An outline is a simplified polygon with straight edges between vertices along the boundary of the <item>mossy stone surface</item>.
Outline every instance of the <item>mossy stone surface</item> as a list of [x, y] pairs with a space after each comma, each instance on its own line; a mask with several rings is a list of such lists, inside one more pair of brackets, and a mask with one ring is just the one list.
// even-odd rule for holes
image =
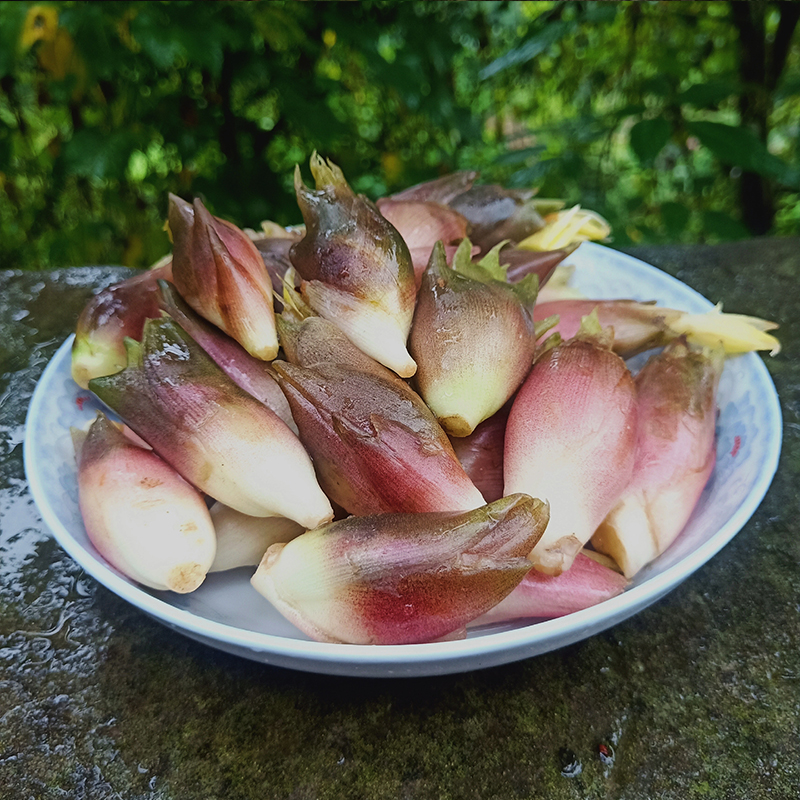
[[69, 798], [179, 800], [398, 798], [442, 800], [532, 798], [545, 800], [666, 799], [752, 800], [800, 797], [800, 370], [796, 319], [800, 311], [800, 239], [765, 239], [725, 245], [638, 248], [629, 252], [670, 272], [728, 310], [778, 320], [783, 352], [767, 362], [781, 397], [786, 435], [779, 469], [769, 493], [751, 520], [720, 554], [660, 602], [601, 635], [541, 657], [483, 671], [438, 678], [390, 680], [332, 678], [262, 666], [199, 645], [151, 620], [94, 582], [52, 541], [31, 501], [23, 473], [21, 449], [25, 412], [36, 381], [92, 292], [128, 273], [116, 268], [88, 268], [42, 273], [0, 273], [0, 773], [0, 795], [6, 800]]

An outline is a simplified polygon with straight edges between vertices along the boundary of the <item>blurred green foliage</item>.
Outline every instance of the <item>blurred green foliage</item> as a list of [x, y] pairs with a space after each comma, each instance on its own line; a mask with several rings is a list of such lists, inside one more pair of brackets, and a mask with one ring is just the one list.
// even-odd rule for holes
[[712, 241], [765, 233], [800, 233], [800, 45], [796, 29], [800, 8], [794, 3], [298, 2], [116, 2], [0, 3], [0, 266], [28, 268], [95, 263], [149, 264], [170, 248], [163, 226], [168, 192], [203, 197], [213, 212], [248, 227], [270, 218], [285, 224], [300, 220], [292, 189], [292, 171], [316, 150], [338, 162], [356, 189], [374, 197], [458, 168], [480, 169], [483, 180], [538, 187], [541, 193], [593, 208], [610, 220], [617, 246], [643, 241]]

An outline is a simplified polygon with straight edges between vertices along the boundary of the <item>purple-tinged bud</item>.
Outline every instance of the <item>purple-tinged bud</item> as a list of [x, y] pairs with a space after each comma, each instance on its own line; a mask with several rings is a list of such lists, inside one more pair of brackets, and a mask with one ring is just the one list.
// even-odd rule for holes
[[94, 546], [107, 561], [131, 579], [152, 588], [182, 593], [194, 591], [203, 581], [214, 559], [216, 544], [214, 527], [202, 496], [175, 471], [152, 451], [136, 445], [101, 413], [86, 433], [73, 429], [78, 468], [79, 504], [87, 533]]
[[297, 431], [286, 399], [264, 361], [251, 356], [240, 344], [196, 313], [179, 295], [172, 284], [160, 280], [160, 306], [210, 357], [230, 379], [246, 392], [264, 404], [280, 417], [296, 435]]
[[287, 619], [316, 640], [365, 644], [401, 644], [434, 641], [461, 629], [466, 623], [488, 610], [514, 589], [532, 567], [525, 555], [540, 537], [547, 522], [547, 506], [532, 497], [515, 495], [463, 514], [389, 514], [349, 518], [306, 533], [285, 545], [274, 545], [267, 552], [251, 582]]
[[310, 529], [332, 518], [331, 505], [317, 484], [311, 460], [298, 439], [273, 411], [235, 385], [173, 320], [165, 318], [145, 322], [142, 344], [127, 340], [129, 355], [127, 368], [116, 375], [92, 380], [89, 388], [189, 482], [218, 501], [252, 516], [287, 516]]
[[504, 463], [505, 493], [524, 492], [550, 502], [551, 522], [530, 557], [539, 571], [557, 575], [569, 568], [577, 554], [619, 499], [632, 477], [636, 428], [636, 393], [633, 379], [623, 360], [610, 350], [610, 331], [601, 331], [596, 317], [588, 317], [583, 331], [574, 338], [547, 351], [539, 358], [513, 402], [506, 429]]
[[234, 338], [253, 356], [268, 361], [277, 356], [278, 344], [275, 323], [271, 281], [258, 250], [248, 236], [234, 225], [211, 215], [198, 198], [191, 205], [174, 195], [169, 195], [169, 226], [174, 241], [173, 264], [173, 280], [180, 294], [196, 312]]
[[157, 280], [171, 278], [171, 264], [143, 272], [101, 291], [88, 302], [79, 317], [72, 349], [71, 376], [85, 390], [90, 379], [113, 374], [123, 369], [127, 361], [124, 338], [140, 339], [145, 319], [160, 317], [157, 286]]
[[315, 312], [336, 324], [360, 349], [401, 376], [410, 378], [417, 368], [405, 348], [413, 314], [415, 299], [414, 271], [407, 245], [397, 231], [368, 200], [353, 193], [339, 168], [330, 162], [326, 162], [315, 153], [310, 161], [317, 189], [311, 191], [303, 184], [298, 166], [295, 176], [297, 199], [306, 224], [306, 237], [291, 247], [290, 258], [302, 280], [301, 291], [304, 298]]
[[686, 524], [697, 503], [715, 465], [716, 392], [724, 361], [723, 351], [689, 347], [684, 339], [677, 339], [661, 353], [651, 358], [636, 376], [638, 415], [634, 469], [631, 481], [620, 500], [592, 536], [592, 543], [596, 549], [611, 556], [629, 578], [664, 551], [675, 539]]
[[372, 514], [385, 512], [461, 511], [479, 507], [485, 502], [460, 465], [446, 435], [420, 397], [395, 376], [388, 380], [376, 374], [333, 364], [320, 364], [310, 369], [276, 360], [272, 366], [289, 403], [303, 443], [313, 459], [320, 484], [333, 501], [352, 514]]

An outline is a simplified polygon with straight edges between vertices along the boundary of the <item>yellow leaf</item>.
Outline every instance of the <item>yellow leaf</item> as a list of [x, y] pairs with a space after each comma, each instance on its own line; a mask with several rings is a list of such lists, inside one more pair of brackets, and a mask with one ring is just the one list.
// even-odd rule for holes
[[671, 329], [677, 333], [684, 333], [695, 343], [710, 346], [721, 343], [727, 354], [735, 354], [759, 350], [768, 350], [774, 357], [780, 350], [780, 341], [764, 331], [776, 329], [776, 323], [757, 318], [734, 314], [722, 314], [720, 304], [714, 310], [705, 314], [684, 314], [669, 323]]
[[55, 80], [64, 80], [68, 74], [77, 72], [77, 63], [74, 57], [74, 43], [69, 33], [63, 29], [58, 29], [52, 41], [46, 40], [40, 45], [37, 55], [40, 64], [43, 69], [52, 75]]
[[559, 249], [578, 244], [584, 241], [599, 240], [606, 238], [610, 233], [610, 227], [604, 218], [595, 212], [576, 206], [570, 209], [547, 215], [545, 219], [546, 226], [518, 243], [517, 248], [544, 251]]
[[20, 48], [26, 51], [38, 43], [37, 56], [40, 67], [54, 79], [59, 81], [63, 80], [69, 75], [75, 75], [78, 79], [73, 96], [77, 99], [82, 93], [86, 75], [86, 68], [81, 58], [75, 51], [74, 42], [69, 32], [58, 25], [58, 12], [56, 7], [38, 4], [31, 7], [27, 12], [20, 39]]
[[404, 166], [403, 162], [397, 154], [392, 152], [386, 152], [381, 155], [381, 161], [387, 183], [391, 184], [396, 183], [402, 174]]
[[28, 10], [20, 38], [20, 47], [25, 50], [30, 49], [37, 41], [54, 42], [58, 28], [58, 12], [55, 7], [36, 4]]

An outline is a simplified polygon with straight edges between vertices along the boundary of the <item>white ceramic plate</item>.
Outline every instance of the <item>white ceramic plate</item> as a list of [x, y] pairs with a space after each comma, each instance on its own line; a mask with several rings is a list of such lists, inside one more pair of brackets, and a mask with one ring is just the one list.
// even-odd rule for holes
[[[312, 642], [285, 620], [248, 583], [253, 570], [243, 569], [210, 575], [196, 593], [184, 595], [149, 590], [136, 585], [104, 561], [88, 540], [78, 509], [76, 470], [69, 430], [92, 419], [100, 405], [70, 378], [70, 337], [45, 369], [33, 395], [26, 423], [25, 466], [32, 493], [44, 519], [63, 548], [96, 580], [146, 613], [183, 634], [217, 648], [261, 662], [321, 673], [372, 676], [419, 676], [467, 671], [530, 657], [579, 641], [626, 619], [662, 597], [717, 553], [744, 525], [764, 497], [777, 467], [782, 435], [780, 409], [774, 385], [759, 355], [749, 354], [728, 360], [720, 383], [717, 458], [716, 469], [685, 531], [667, 552], [640, 573], [622, 595], [566, 617], [525, 625], [482, 628], [461, 641], [399, 646], [365, 646]], [[590, 298], [629, 297], [642, 300], [655, 299], [662, 305], [699, 313], [711, 309], [711, 303], [685, 285], [653, 267], [631, 257], [597, 245], [585, 244], [568, 260], [577, 267], [572, 283]]]

